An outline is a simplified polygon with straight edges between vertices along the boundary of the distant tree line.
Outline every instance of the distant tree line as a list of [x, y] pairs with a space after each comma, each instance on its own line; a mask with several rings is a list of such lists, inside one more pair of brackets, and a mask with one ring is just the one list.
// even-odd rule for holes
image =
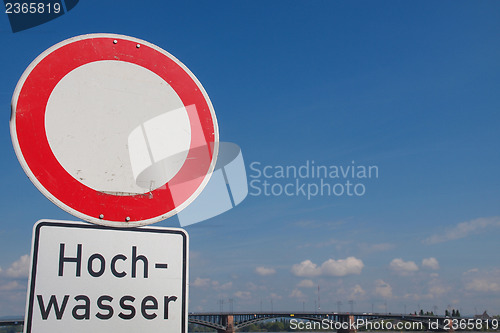
[[453, 317], [461, 317], [459, 310], [457, 310], [453, 309], [451, 313], [447, 310], [445, 312], [445, 316], [450, 317], [450, 316]]
[[252, 324], [241, 329], [240, 332], [282, 332], [297, 331], [301, 330], [293, 330], [290, 328], [289, 319], [281, 318], [281, 319], [263, 322], [255, 324]]
[[188, 332], [218, 332], [214, 329], [210, 328], [200, 325], [193, 324], [189, 323], [188, 326]]
[[[289, 319], [281, 318], [283, 319], [272, 320], [264, 322], [249, 325], [237, 331], [239, 332], [278, 332], [301, 331], [299, 330], [291, 330], [289, 322]], [[199, 325], [189, 324], [188, 329], [189, 332], [216, 332], [216, 330], [206, 327]]]
[[20, 326], [8, 326], [0, 327], [0, 333], [13, 333], [22, 332], [22, 325], [18, 325]]
[[[430, 312], [428, 311], [424, 312], [422, 308], [418, 313], [418, 315], [423, 316], [435, 316], [435, 315], [431, 310]], [[417, 315], [417, 314], [416, 310], [414, 314]]]
[[[461, 317], [459, 310], [452, 309], [452, 310], [451, 314], [449, 310], [445, 310], [445, 316], [450, 317]], [[435, 312], [429, 311], [425, 312], [421, 309], [418, 314], [418, 315], [423, 316], [435, 316], [438, 315], [433, 313]], [[414, 314], [417, 315], [417, 313], [415, 310]]]

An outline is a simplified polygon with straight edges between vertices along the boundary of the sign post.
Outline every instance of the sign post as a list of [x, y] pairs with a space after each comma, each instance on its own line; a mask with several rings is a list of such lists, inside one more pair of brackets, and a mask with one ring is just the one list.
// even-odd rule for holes
[[24, 333], [53, 332], [173, 332], [187, 333], [188, 311], [188, 234], [182, 229], [152, 227], [138, 228], [173, 216], [192, 203], [206, 186], [215, 168], [219, 148], [218, 127], [213, 106], [202, 85], [187, 67], [169, 53], [155, 45], [136, 38], [113, 34], [89, 34], [68, 39], [49, 48], [34, 60], [20, 78], [13, 95], [10, 125], [13, 146], [22, 168], [33, 183], [49, 200], [70, 214], [91, 223], [42, 220], [36, 223], [33, 230], [32, 259], [24, 328]]
[[183, 229], [151, 227], [121, 229], [76, 222], [41, 220], [34, 225], [31, 259], [32, 261], [29, 283], [24, 332], [69, 332], [78, 333], [94, 332], [98, 333], [119, 332], [187, 332], [188, 270], [188, 235]]

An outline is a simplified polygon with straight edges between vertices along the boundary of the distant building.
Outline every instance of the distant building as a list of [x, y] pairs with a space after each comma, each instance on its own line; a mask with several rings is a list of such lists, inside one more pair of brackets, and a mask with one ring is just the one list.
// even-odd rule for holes
[[487, 320], [491, 320], [492, 318], [492, 317], [488, 315], [486, 311], [484, 311], [483, 314], [479, 315], [475, 315], [474, 318], [475, 319]]

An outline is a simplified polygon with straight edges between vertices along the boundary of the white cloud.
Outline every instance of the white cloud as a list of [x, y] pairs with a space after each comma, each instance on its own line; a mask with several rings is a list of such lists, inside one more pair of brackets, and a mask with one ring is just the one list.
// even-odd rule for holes
[[218, 291], [222, 291], [231, 289], [233, 285], [232, 281], [222, 284], [220, 282], [206, 278], [202, 278], [198, 277], [189, 285], [193, 287], [203, 288], [212, 287], [212, 289]]
[[479, 269], [477, 268], [473, 268], [463, 273], [463, 275], [471, 274], [479, 272]]
[[352, 274], [360, 274], [364, 266], [363, 261], [354, 257], [347, 257], [349, 258], [339, 260], [329, 259], [326, 261], [319, 267], [316, 264], [309, 260], [306, 260], [298, 264], [293, 265], [291, 270], [294, 275], [301, 277], [314, 277], [322, 275], [325, 276], [344, 276]]
[[311, 280], [306, 279], [301, 281], [297, 284], [297, 287], [308, 288], [310, 288], [315, 287], [315, 283]]
[[411, 274], [416, 271], [418, 271], [418, 266], [412, 261], [408, 261], [406, 262], [400, 258], [396, 258], [391, 261], [391, 262], [389, 266], [391, 270], [400, 275], [407, 275]]
[[311, 247], [318, 248], [333, 247], [337, 250], [340, 250], [347, 245], [348, 245], [353, 242], [350, 241], [333, 239], [323, 242], [319, 242], [309, 243], [301, 246], [298, 248], [304, 248]]
[[261, 266], [260, 266], [255, 269], [255, 271], [260, 275], [265, 276], [272, 275], [276, 273], [276, 270], [272, 268], [268, 268]]
[[429, 257], [431, 258], [424, 258], [422, 261], [422, 267], [428, 268], [430, 269], [437, 270], [440, 268], [439, 263], [437, 259], [433, 257]]
[[392, 298], [392, 288], [389, 284], [384, 281], [380, 279], [375, 281], [375, 292], [374, 290], [375, 295], [385, 298]]
[[211, 279], [207, 278], [204, 279], [199, 277], [195, 279], [195, 281], [190, 284], [191, 286], [196, 287], [208, 287], [210, 284], [210, 280]]
[[271, 299], [280, 300], [282, 299], [282, 296], [275, 293], [271, 293], [270, 296]]
[[321, 229], [328, 228], [330, 229], [337, 228], [347, 222], [341, 220], [339, 221], [326, 221], [305, 220], [301, 221], [298, 221], [293, 224], [298, 227], [310, 229], [313, 228], [323, 228]]
[[496, 227], [500, 227], [500, 217], [496, 217], [482, 218], [475, 219], [470, 221], [462, 222], [451, 228], [450, 228], [442, 233], [433, 235], [424, 240], [424, 242], [430, 244], [434, 244], [463, 238], [468, 236], [472, 234], [476, 234], [489, 229]]
[[464, 285], [466, 290], [471, 292], [484, 293], [500, 293], [500, 269], [488, 270], [480, 270], [476, 269], [472, 269], [464, 273]]
[[304, 294], [301, 290], [297, 289], [294, 289], [289, 296], [289, 297], [294, 298], [300, 299], [304, 299], [306, 298]]
[[415, 291], [418, 293], [409, 293], [403, 296], [405, 297], [403, 298], [412, 299], [416, 301], [427, 300], [436, 300], [443, 299], [444, 295], [450, 292], [452, 288], [449, 283], [441, 281], [436, 277], [427, 281], [427, 286], [420, 290], [414, 290], [416, 288], [411, 288]]
[[363, 243], [359, 245], [360, 249], [364, 251], [369, 253], [378, 252], [382, 252], [392, 250], [395, 246], [394, 244], [388, 243], [368, 244]]
[[258, 285], [252, 282], [247, 282], [246, 285], [247, 289], [248, 289], [252, 291], [263, 290], [267, 290], [267, 287], [264, 285]]
[[475, 278], [465, 284], [465, 288], [470, 291], [481, 292], [500, 292], [500, 284], [487, 278]]
[[299, 264], [295, 264], [293, 265], [291, 270], [294, 275], [301, 277], [313, 277], [321, 275], [321, 269], [315, 264], [309, 260], [305, 260]]
[[201, 253], [197, 251], [189, 251], [189, 257], [190, 261], [193, 260], [195, 260], [201, 257]]
[[434, 295], [430, 293], [417, 293], [419, 294], [412, 293], [408, 293], [403, 296], [406, 299], [410, 299], [414, 301], [431, 300], [435, 299], [434, 298]]
[[230, 281], [221, 285], [218, 281], [212, 281], [212, 285], [214, 289], [214, 290], [219, 291], [228, 290], [232, 288], [232, 281]]
[[344, 276], [352, 274], [360, 274], [364, 266], [363, 262], [361, 260], [354, 257], [349, 257], [345, 259], [333, 260], [335, 259], [330, 259], [324, 262], [321, 267], [322, 271], [324, 275], [335, 276]]
[[6, 276], [13, 278], [27, 278], [29, 274], [30, 259], [29, 255], [24, 255], [20, 257], [20, 259], [11, 264], [11, 265], [5, 272]]
[[[18, 282], [19, 281], [11, 281], [4, 284], [0, 284], [0, 291], [8, 291], [19, 290], [21, 286]], [[26, 287], [21, 287], [24, 288]]]
[[364, 296], [366, 293], [362, 287], [358, 284], [351, 289], [351, 293], [350, 294], [349, 299], [359, 299], [359, 298]]
[[429, 293], [434, 297], [439, 298], [440, 295], [444, 294], [450, 290], [450, 287], [445, 286], [437, 284], [438, 285], [433, 285], [429, 287]]
[[234, 293], [234, 296], [241, 299], [247, 299], [251, 298], [251, 293], [247, 291], [238, 291]]

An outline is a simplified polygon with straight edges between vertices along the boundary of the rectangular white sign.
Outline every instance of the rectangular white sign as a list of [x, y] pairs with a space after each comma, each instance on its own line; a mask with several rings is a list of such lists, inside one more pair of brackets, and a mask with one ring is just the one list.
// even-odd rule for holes
[[24, 333], [69, 332], [73, 333], [146, 332], [160, 332], [187, 333], [188, 307], [188, 235], [183, 229], [154, 227], [128, 228], [114, 228], [77, 222], [42, 220], [34, 225], [31, 259], [31, 267], [24, 329]]

